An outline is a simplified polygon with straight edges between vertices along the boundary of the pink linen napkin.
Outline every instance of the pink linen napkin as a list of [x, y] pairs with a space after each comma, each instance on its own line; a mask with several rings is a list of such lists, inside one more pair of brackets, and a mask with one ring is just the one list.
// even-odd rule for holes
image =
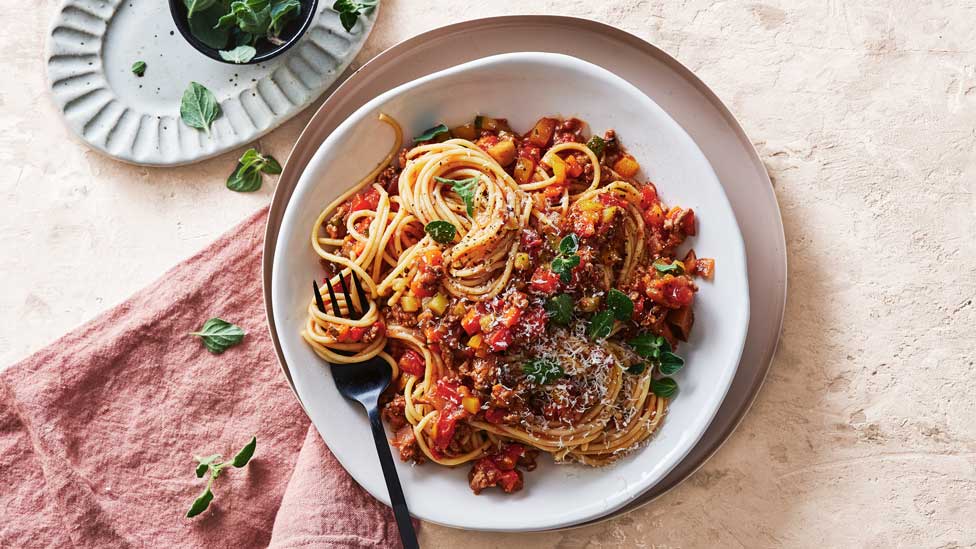
[[[262, 210], [125, 302], [0, 374], [0, 547], [329, 547], [396, 547], [400, 545], [392, 512], [363, 491], [340, 466], [309, 422], [281, 374], [266, 327], [261, 284], [262, 235], [268, 210]], [[193, 456], [221, 453], [230, 458], [254, 435], [258, 438], [256, 454], [246, 469], [227, 469], [216, 482], [212, 507], [193, 520], [183, 516], [204, 487], [204, 480], [195, 478]], [[245, 341], [220, 355], [210, 354], [198, 339], [187, 335], [215, 315], [246, 329]]]

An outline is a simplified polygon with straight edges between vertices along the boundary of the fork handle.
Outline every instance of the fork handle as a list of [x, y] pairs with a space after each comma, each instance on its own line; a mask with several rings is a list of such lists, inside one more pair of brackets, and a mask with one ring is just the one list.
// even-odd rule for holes
[[390, 449], [390, 445], [380, 418], [379, 407], [374, 405], [367, 410], [374, 439], [381, 467], [386, 483], [402, 543], [405, 549], [420, 549], [414, 529]]

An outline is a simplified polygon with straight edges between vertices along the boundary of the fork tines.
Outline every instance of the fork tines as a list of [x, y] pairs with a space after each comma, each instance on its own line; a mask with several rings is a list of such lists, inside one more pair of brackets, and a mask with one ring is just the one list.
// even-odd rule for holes
[[[350, 316], [354, 315], [358, 318], [362, 317], [366, 310], [367, 295], [363, 288], [361, 283], [355, 273], [350, 272], [350, 276], [357, 292], [357, 296], [359, 300], [359, 311], [356, 313], [344, 276], [340, 273], [339, 282]], [[325, 281], [329, 294], [334, 316], [341, 317], [342, 315], [334, 287], [329, 278], [326, 278]], [[313, 288], [315, 295], [317, 306], [321, 312], [325, 313], [325, 305], [318, 285], [313, 279]]]

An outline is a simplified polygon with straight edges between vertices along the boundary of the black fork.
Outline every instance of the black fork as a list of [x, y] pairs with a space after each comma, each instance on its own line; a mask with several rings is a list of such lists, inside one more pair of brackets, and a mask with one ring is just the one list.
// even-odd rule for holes
[[[392, 506], [403, 546], [407, 549], [420, 549], [416, 536], [382, 422], [378, 402], [379, 396], [390, 384], [392, 377], [392, 370], [385, 360], [377, 356], [362, 363], [331, 365], [331, 371], [339, 391], [345, 398], [359, 402], [366, 410], [369, 420], [380, 463], [389, 493]], [[367, 297], [358, 278], [354, 273], [350, 272], [359, 300], [359, 312], [355, 310], [344, 276], [340, 272], [340, 285], [346, 305], [348, 318], [359, 319], [365, 314]], [[330, 279], [325, 279], [334, 316], [343, 317], [334, 288]], [[318, 284], [313, 279], [313, 286], [317, 307], [321, 312], [326, 313], [325, 306]]]

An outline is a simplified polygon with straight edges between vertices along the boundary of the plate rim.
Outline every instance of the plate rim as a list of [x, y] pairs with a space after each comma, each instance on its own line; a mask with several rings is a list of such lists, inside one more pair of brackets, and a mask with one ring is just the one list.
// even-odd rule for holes
[[[673, 480], [672, 474], [624, 507], [602, 517], [562, 529], [573, 528], [601, 522], [643, 506], [661, 496], [683, 482], [702, 466], [724, 445], [752, 407], [767, 376], [778, 345], [784, 321], [788, 287], [788, 269], [785, 235], [781, 213], [772, 183], [755, 147], [729, 109], [700, 78], [662, 49], [631, 33], [599, 22], [579, 17], [548, 15], [507, 15], [468, 20], [436, 28], [411, 37], [387, 48], [357, 69], [343, 81], [337, 80], [332, 93], [319, 107], [300, 134], [288, 156], [269, 208], [264, 240], [262, 265], [263, 291], [269, 331], [282, 373], [294, 393], [294, 384], [282, 354], [273, 320], [270, 297], [271, 269], [280, 219], [304, 165], [295, 167], [312, 156], [314, 149], [302, 158], [306, 140], [314, 140], [319, 127], [326, 123], [332, 108], [346, 100], [359, 83], [374, 73], [390, 70], [390, 63], [426, 42], [456, 33], [503, 25], [544, 26], [582, 30], [631, 47], [635, 52], [664, 64], [682, 80], [692, 86], [717, 112], [748, 155], [749, 162], [742, 165], [754, 168], [758, 190], [766, 197], [775, 230], [769, 236], [776, 273], [775, 280], [782, 290], [767, 293], [772, 306], [767, 312], [773, 322], [758, 334], [752, 334], [752, 320], [758, 315], [752, 314], [746, 346], [755, 343], [759, 358], [744, 371], [741, 362], [734, 383], [745, 373], [753, 374], [743, 379], [748, 397], [736, 406], [733, 416], [715, 435], [691, 469], [683, 471]], [[761, 341], [753, 342], [753, 335]]]

